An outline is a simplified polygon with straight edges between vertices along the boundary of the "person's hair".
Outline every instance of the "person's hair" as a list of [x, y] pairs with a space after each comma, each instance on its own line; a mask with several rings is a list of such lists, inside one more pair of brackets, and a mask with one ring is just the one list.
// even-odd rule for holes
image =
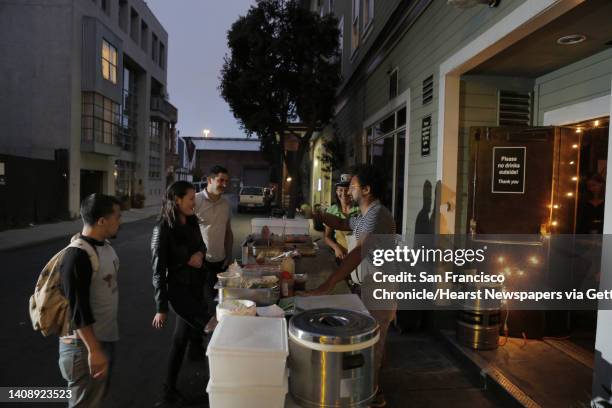
[[194, 185], [186, 181], [176, 181], [168, 187], [162, 202], [161, 212], [159, 218], [159, 222], [164, 222], [171, 228], [173, 228], [178, 218], [178, 207], [176, 202], [176, 198], [182, 198], [187, 194], [189, 190], [195, 190]]
[[384, 192], [384, 184], [383, 179], [379, 172], [374, 166], [367, 164], [358, 164], [353, 167], [351, 173], [358, 179], [360, 184], [362, 188], [369, 186], [371, 194], [374, 198], [378, 199], [382, 197]]
[[219, 165], [214, 165], [209, 171], [209, 177], [214, 177], [218, 176], [219, 173], [228, 174], [229, 174], [228, 170], [224, 167]]
[[120, 203], [118, 199], [112, 196], [98, 193], [88, 195], [81, 203], [80, 208], [80, 214], [84, 223], [87, 225], [92, 226], [101, 218], [111, 215], [114, 211], [114, 205], [120, 206]]

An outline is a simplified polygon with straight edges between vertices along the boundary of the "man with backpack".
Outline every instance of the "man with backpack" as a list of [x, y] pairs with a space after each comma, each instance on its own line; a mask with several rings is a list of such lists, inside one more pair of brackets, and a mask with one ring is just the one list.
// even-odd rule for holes
[[108, 388], [113, 356], [114, 343], [119, 339], [117, 314], [118, 304], [117, 275], [120, 261], [107, 239], [116, 237], [121, 221], [120, 203], [114, 197], [102, 194], [92, 194], [82, 201], [80, 211], [84, 226], [81, 233], [72, 238], [70, 245], [54, 256], [41, 273], [35, 292], [30, 301], [30, 313], [34, 327], [45, 335], [59, 334], [59, 368], [71, 391], [69, 407], [99, 407]]

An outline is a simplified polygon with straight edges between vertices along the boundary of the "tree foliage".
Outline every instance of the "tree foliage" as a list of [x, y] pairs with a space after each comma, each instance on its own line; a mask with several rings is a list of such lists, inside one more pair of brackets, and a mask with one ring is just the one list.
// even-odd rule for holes
[[[340, 82], [339, 37], [338, 21], [331, 13], [323, 17], [311, 12], [295, 0], [260, 0], [233, 24], [226, 35], [230, 52], [225, 57], [220, 77], [220, 92], [247, 135], [259, 137], [265, 155], [274, 164], [274, 158], [283, 155], [290, 175], [296, 182], [292, 185], [299, 186], [299, 164], [308, 148], [313, 132], [328, 122], [333, 116], [336, 89]], [[292, 154], [285, 152], [285, 137], [291, 133], [291, 125], [298, 123], [305, 127], [306, 132], [300, 139], [298, 151]], [[292, 199], [296, 198], [297, 191], [292, 191]]]

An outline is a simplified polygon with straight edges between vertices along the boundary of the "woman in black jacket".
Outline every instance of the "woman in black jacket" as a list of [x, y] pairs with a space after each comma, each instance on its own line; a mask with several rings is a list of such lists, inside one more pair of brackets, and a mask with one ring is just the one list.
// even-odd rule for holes
[[167, 372], [163, 396], [161, 403], [172, 402], [184, 402], [176, 389], [177, 378], [184, 356], [187, 343], [194, 331], [203, 333], [208, 320], [207, 308], [203, 293], [205, 278], [205, 271], [203, 265], [206, 250], [194, 212], [195, 196], [195, 187], [186, 181], [177, 181], [168, 187], [158, 222], [154, 228], [151, 243], [153, 278], [153, 285], [155, 290], [156, 312], [152, 324], [155, 329], [163, 328], [167, 320], [168, 302], [177, 315], [176, 324], [169, 353]]

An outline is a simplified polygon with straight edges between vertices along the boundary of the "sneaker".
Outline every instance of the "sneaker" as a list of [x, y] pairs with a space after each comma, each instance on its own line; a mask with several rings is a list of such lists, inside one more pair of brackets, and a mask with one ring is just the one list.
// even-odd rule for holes
[[376, 395], [374, 399], [370, 404], [370, 408], [381, 408], [386, 406], [387, 404], [383, 393], [379, 391]]

